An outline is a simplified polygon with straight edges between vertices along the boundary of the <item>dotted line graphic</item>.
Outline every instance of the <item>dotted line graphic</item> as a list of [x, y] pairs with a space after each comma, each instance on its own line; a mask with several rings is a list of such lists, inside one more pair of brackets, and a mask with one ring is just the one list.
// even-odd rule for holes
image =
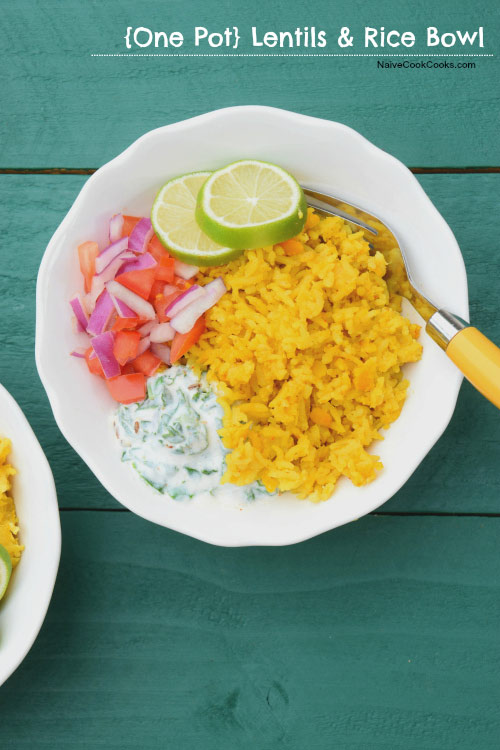
[[412, 57], [426, 58], [435, 57], [494, 57], [494, 54], [480, 53], [473, 54], [439, 53], [420, 53], [398, 54], [384, 53], [380, 54], [374, 53], [91, 53], [91, 57], [264, 57], [355, 57], [375, 57], [379, 58], [384, 57], [401, 57], [405, 58]]

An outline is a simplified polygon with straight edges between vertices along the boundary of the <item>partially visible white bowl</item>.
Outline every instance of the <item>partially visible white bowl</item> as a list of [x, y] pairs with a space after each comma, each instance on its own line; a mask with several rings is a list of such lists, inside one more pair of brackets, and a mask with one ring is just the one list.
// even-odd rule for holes
[[56, 491], [50, 467], [38, 441], [22, 411], [10, 394], [0, 384], [0, 435], [10, 438], [12, 442], [12, 451], [8, 459], [18, 472], [12, 481], [12, 490], [20, 525], [20, 539], [25, 548], [20, 561], [13, 573], [5, 597], [0, 603], [0, 686], [9, 677], [26, 656], [37, 636], [45, 617], [55, 583], [59, 563], [61, 546], [61, 532]]
[[[69, 320], [68, 298], [81, 286], [75, 247], [88, 238], [105, 244], [109, 217], [117, 212], [148, 215], [157, 189], [169, 178], [190, 171], [209, 170], [241, 158], [259, 158], [282, 165], [300, 180], [326, 190], [385, 219], [405, 243], [423, 290], [441, 305], [466, 318], [468, 314], [467, 282], [463, 261], [453, 234], [407, 167], [344, 125], [266, 107], [252, 106], [224, 109], [151, 131], [98, 171], [87, 182], [49, 243], [38, 275], [36, 353], [37, 367], [61, 431], [109, 492], [126, 507], [149, 520], [212, 543], [229, 546], [287, 544], [297, 542], [358, 518], [380, 506], [403, 485], [448, 425], [454, 409], [462, 377], [440, 349], [424, 335], [424, 355], [419, 363], [406, 368], [411, 384], [403, 412], [376, 449], [386, 467], [372, 484], [359, 488], [341, 480], [333, 497], [322, 504], [300, 501], [290, 495], [255, 502], [244, 507], [210, 504], [173, 502], [142, 484], [121, 461], [109, 417], [114, 406], [103, 384], [89, 375], [81, 362], [67, 356], [76, 343]], [[406, 312], [414, 321], [420, 319], [408, 305]]]

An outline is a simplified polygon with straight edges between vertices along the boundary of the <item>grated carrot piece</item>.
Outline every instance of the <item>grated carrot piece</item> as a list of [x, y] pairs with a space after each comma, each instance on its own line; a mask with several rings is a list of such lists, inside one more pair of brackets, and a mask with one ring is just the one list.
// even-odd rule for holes
[[320, 217], [316, 214], [315, 214], [313, 208], [308, 208], [308, 214], [305, 225], [305, 229], [306, 231], [318, 225], [320, 221]]
[[314, 407], [311, 411], [311, 419], [316, 425], [327, 427], [331, 427], [333, 421], [331, 415], [325, 410], [319, 407]]
[[284, 250], [287, 256], [291, 256], [298, 255], [304, 251], [304, 247], [303, 243], [295, 239], [291, 239], [284, 242], [280, 243]]

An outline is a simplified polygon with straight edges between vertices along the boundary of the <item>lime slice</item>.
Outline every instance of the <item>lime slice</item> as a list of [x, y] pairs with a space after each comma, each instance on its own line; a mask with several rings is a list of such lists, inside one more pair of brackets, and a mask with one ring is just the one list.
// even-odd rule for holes
[[5, 548], [0, 544], [0, 601], [2, 598], [7, 588], [10, 578], [12, 570], [12, 565], [11, 560], [9, 554]]
[[213, 240], [233, 248], [248, 249], [279, 243], [293, 237], [302, 231], [307, 217], [307, 206], [301, 187], [291, 175], [281, 168], [267, 162], [252, 160], [240, 160], [212, 173], [203, 185], [198, 196], [196, 218], [203, 231]]
[[208, 237], [200, 228], [195, 218], [196, 200], [201, 187], [211, 173], [207, 172], [198, 172], [184, 175], [169, 181], [160, 190], [152, 207], [151, 220], [155, 231], [161, 241], [167, 248], [173, 256], [186, 263], [201, 266], [212, 266], [221, 265], [239, 256], [241, 251], [218, 244]]

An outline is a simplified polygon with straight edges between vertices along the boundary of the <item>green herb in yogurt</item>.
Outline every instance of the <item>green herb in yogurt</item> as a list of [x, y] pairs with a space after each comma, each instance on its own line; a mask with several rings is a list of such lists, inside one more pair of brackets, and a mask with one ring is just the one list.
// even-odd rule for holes
[[238, 487], [234, 485], [220, 484], [221, 478], [225, 471], [225, 456], [227, 452], [217, 432], [222, 426], [223, 410], [217, 400], [216, 394], [204, 376], [198, 379], [189, 366], [176, 365], [148, 380], [146, 398], [143, 402], [120, 406], [116, 411], [114, 423], [117, 436], [123, 446], [122, 461], [130, 463], [143, 480], [154, 489], [175, 499], [186, 499], [204, 494], [217, 495], [221, 494], [230, 495], [236, 499], [253, 499], [259, 495], [267, 494], [263, 486], [256, 482], [245, 487]]

